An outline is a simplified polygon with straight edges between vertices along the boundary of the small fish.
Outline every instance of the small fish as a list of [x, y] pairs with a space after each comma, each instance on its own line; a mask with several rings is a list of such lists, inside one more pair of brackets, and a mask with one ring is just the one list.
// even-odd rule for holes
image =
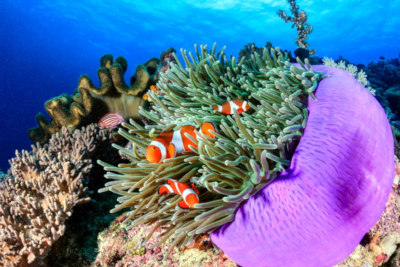
[[150, 88], [150, 90], [154, 92], [156, 94], [160, 94], [161, 92], [161, 90], [155, 85], [151, 85]]
[[[151, 85], [149, 89], [155, 93], [155, 94], [159, 95], [161, 93], [161, 89], [160, 91], [157, 86], [153, 85]], [[145, 100], [149, 102], [153, 102], [152, 101], [146, 92], [145, 94], [141, 97]]]
[[196, 187], [192, 183], [191, 187], [188, 185], [184, 183], [171, 179], [169, 179], [166, 184], [162, 185], [158, 188], [158, 192], [159, 194], [170, 193], [178, 194], [182, 196], [183, 200], [178, 203], [179, 207], [184, 208], [193, 208], [195, 204], [199, 204], [199, 198], [198, 196], [199, 192]]
[[142, 97], [143, 99], [148, 101], [151, 102], [151, 99], [149, 98], [147, 93], [145, 93]]
[[250, 106], [249, 106], [247, 101], [238, 99], [234, 99], [234, 100], [225, 102], [221, 105], [212, 105], [212, 109], [225, 114], [228, 115], [234, 114], [234, 110], [237, 110], [238, 114], [240, 114], [250, 109]]
[[[174, 131], [169, 131], [160, 133], [159, 136], [152, 141], [147, 148], [146, 153], [146, 158], [149, 162], [156, 163], [161, 163], [164, 159], [173, 158], [178, 154], [186, 151], [190, 151], [189, 145], [191, 145], [197, 149], [197, 145], [190, 140], [185, 134], [186, 133], [193, 137], [194, 139], [198, 139], [195, 132], [195, 126], [187, 125], [181, 127], [181, 129]], [[215, 137], [209, 130], [217, 131], [213, 123], [205, 122], [202, 126], [201, 132], [211, 137]]]
[[98, 125], [100, 129], [114, 129], [116, 128], [125, 121], [121, 114], [120, 114], [116, 112], [110, 112], [106, 114], [99, 120]]

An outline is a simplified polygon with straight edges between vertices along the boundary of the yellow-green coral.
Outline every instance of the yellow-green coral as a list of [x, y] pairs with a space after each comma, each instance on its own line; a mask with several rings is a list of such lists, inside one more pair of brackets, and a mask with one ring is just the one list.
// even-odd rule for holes
[[[304, 64], [299, 61], [300, 67], [291, 65], [284, 54], [277, 48], [269, 50], [264, 49], [262, 55], [254, 53], [249, 60], [236, 61], [234, 57], [227, 58], [222, 49], [217, 53], [215, 44], [209, 53], [206, 46], [195, 47], [195, 55], [181, 50], [186, 67], [175, 57], [177, 64], [173, 64], [170, 70], [162, 74], [157, 85], [162, 91], [161, 96], [149, 91], [149, 96], [154, 103], [154, 110], [148, 111], [141, 109], [141, 114], [153, 121], [154, 125], [142, 126], [131, 120], [131, 124], [122, 124], [127, 130], [120, 129], [119, 133], [133, 143], [133, 151], [114, 145], [132, 163], [115, 166], [99, 161], [107, 172], [105, 177], [111, 179], [100, 192], [110, 191], [120, 195], [118, 199], [119, 203], [111, 212], [115, 212], [128, 207], [132, 208], [126, 222], [134, 218], [132, 226], [157, 222], [156, 227], [166, 225], [167, 229], [157, 243], [163, 243], [169, 236], [174, 236], [175, 240], [171, 247], [187, 243], [194, 235], [211, 232], [220, 226], [233, 220], [236, 209], [247, 199], [269, 183], [289, 165], [291, 156], [306, 124], [308, 113], [306, 108], [309, 94], [314, 98], [313, 92], [322, 78], [322, 74], [313, 71], [307, 60]], [[192, 152], [179, 155], [175, 158], [167, 159], [162, 164], [150, 163], [144, 157], [147, 146], [160, 132], [179, 128], [184, 125], [200, 126], [204, 121], [213, 121], [219, 128], [214, 139], [199, 133], [199, 138], [192, 140], [199, 148], [192, 147]], [[199, 189], [200, 203], [193, 209], [181, 209], [176, 205], [181, 199], [180, 195], [169, 194], [157, 195], [157, 188], [169, 179], [174, 179], [186, 183], [193, 182]], [[212, 110], [211, 105], [238, 98], [248, 101], [252, 109], [240, 115], [236, 112], [231, 116], [222, 115]]]

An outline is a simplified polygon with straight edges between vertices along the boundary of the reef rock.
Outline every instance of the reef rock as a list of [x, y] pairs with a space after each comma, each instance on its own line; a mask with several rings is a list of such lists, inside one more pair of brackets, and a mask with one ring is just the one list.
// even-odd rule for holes
[[164, 244], [149, 248], [148, 245], [154, 245], [158, 239], [158, 234], [162, 233], [165, 228], [161, 227], [157, 228], [153, 237], [149, 239], [146, 247], [143, 243], [144, 239], [150, 232], [155, 225], [139, 225], [128, 230], [124, 230], [130, 226], [121, 223], [126, 219], [126, 215], [120, 215], [109, 228], [101, 233], [98, 238], [98, 245], [99, 253], [93, 265], [98, 267], [109, 266], [114, 266], [119, 267], [126, 266], [139, 267], [152, 266], [195, 266], [236, 267], [237, 265], [232, 261], [220, 250], [213, 247], [209, 236], [205, 235], [196, 239], [188, 245], [182, 248], [174, 248], [169, 256], [165, 260], [164, 257], [174, 240], [169, 238]]

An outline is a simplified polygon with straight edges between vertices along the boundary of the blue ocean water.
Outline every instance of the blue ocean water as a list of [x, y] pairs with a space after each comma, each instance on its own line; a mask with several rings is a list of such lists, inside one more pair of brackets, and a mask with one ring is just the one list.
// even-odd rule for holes
[[[296, 30], [277, 16], [277, 9], [283, 9], [290, 15], [290, 7], [286, 0], [208, 0], [201, 1], [189, 0], [156, 0], [152, 1], [132, 0], [107, 1], [103, 0], [70, 1], [50, 0], [25, 1], [18, 0], [2, 0], [0, 11], [0, 90], [1, 96], [0, 115], [0, 170], [6, 171], [8, 167], [8, 159], [14, 156], [15, 149], [28, 149], [32, 143], [27, 135], [27, 129], [38, 126], [34, 118], [39, 111], [45, 113], [43, 106], [46, 100], [64, 93], [72, 94], [77, 85], [80, 75], [86, 73], [99, 85], [96, 73], [101, 55], [108, 53], [128, 59], [127, 77], [132, 76], [138, 64], [142, 64], [152, 57], [159, 57], [162, 51], [170, 47], [177, 49], [183, 48], [193, 52], [193, 44], [209, 44], [218, 43], [218, 47], [227, 46], [226, 53], [237, 56], [239, 51], [245, 44], [254, 42], [258, 46], [264, 46], [268, 40], [275, 46], [290, 50], [295, 50]], [[310, 47], [315, 49], [320, 57], [327, 56], [335, 59], [342, 56], [354, 63], [366, 64], [371, 61], [377, 61], [381, 55], [386, 58], [397, 57], [400, 51], [400, 16], [400, 1], [352, 0], [298, 0], [297, 4], [308, 13], [309, 23], [315, 28], [308, 40]]]

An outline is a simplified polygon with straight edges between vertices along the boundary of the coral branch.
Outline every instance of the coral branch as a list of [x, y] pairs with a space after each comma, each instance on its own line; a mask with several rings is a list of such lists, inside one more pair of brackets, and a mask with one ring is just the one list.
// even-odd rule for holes
[[299, 7], [300, 6], [296, 5], [296, 0], [288, 0], [289, 5], [290, 3], [291, 8], [291, 12], [293, 16], [288, 16], [286, 12], [282, 10], [278, 10], [277, 14], [286, 22], [292, 22], [292, 28], [296, 26], [298, 37], [295, 41], [299, 48], [303, 48], [305, 49], [310, 45], [306, 42], [307, 36], [307, 35], [311, 33], [313, 29], [311, 25], [307, 22], [308, 18], [306, 12], [303, 10], [299, 11]]
[[40, 145], [32, 146], [32, 151], [26, 151], [16, 152], [16, 157], [10, 160], [11, 167], [7, 176], [0, 177], [0, 262], [2, 266], [22, 266], [39, 264], [51, 245], [63, 235], [65, 230], [65, 222], [72, 214], [72, 209], [77, 205], [88, 202], [86, 182], [88, 174], [92, 167], [92, 161], [89, 157], [98, 143], [107, 140], [111, 137], [109, 131], [101, 130], [91, 125], [76, 131], [63, 127], [61, 133], [52, 136], [48, 144], [42, 147]]

